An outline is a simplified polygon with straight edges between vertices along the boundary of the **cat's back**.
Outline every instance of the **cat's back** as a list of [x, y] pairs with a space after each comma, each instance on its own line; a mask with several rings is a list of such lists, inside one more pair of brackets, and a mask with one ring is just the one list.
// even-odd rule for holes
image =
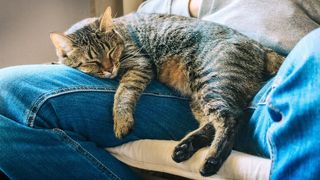
[[[184, 94], [190, 94], [191, 90], [186, 87], [192, 87], [181, 82], [194, 82], [198, 79], [205, 78], [205, 74], [209, 75], [218, 74], [220, 83], [225, 76], [238, 81], [240, 87], [243, 82], [251, 82], [252, 85], [244, 90], [247, 92], [255, 92], [263, 76], [264, 61], [265, 55], [263, 47], [258, 43], [252, 40], [232, 29], [218, 24], [193, 18], [172, 15], [154, 14], [131, 14], [120, 19], [129, 33], [131, 38], [138, 47], [140, 51], [148, 57], [156, 66], [159, 80], [177, 89]], [[197, 85], [192, 85], [193, 89], [197, 89]], [[211, 77], [206, 78], [211, 79]]]
[[211, 50], [219, 44], [224, 43], [226, 47], [230, 46], [226, 44], [233, 44], [237, 43], [239, 44], [250, 41], [248, 38], [230, 28], [208, 21], [204, 21], [194, 18], [174, 15], [160, 14], [149, 14], [133, 13], [117, 19], [117, 21], [122, 23], [125, 30], [129, 35], [129, 39], [133, 39], [140, 49], [142, 46], [144, 50], [155, 59], [171, 54], [183, 54], [186, 56], [193, 54], [205, 53]]
[[[196, 45], [198, 49], [211, 48], [221, 42], [229, 44], [235, 44], [248, 43], [260, 46], [259, 44], [238, 32], [228, 27], [212, 22], [200, 20], [196, 18], [164, 14], [149, 14], [133, 13], [126, 16], [119, 18], [118, 21], [123, 23], [131, 36], [139, 40], [141, 44], [148, 49], [148, 47], [156, 47], [159, 49], [164, 49], [163, 53], [171, 49], [182, 50]], [[155, 50], [150, 49], [151, 53], [155, 53]], [[166, 48], [170, 46], [170, 49]]]
[[174, 15], [162, 14], [148, 14], [136, 13], [132, 13], [128, 15], [120, 18], [126, 22], [126, 24], [132, 27], [140, 33], [145, 32], [146, 34], [155, 33], [162, 36], [166, 36], [172, 34], [174, 34], [176, 38], [178, 34], [179, 35], [187, 36], [193, 34], [199, 33], [207, 38], [211, 38], [215, 37], [218, 38], [229, 37], [240, 36], [242, 35], [233, 30], [222, 25], [215, 23], [207, 21], [200, 20], [196, 18], [187, 17]]

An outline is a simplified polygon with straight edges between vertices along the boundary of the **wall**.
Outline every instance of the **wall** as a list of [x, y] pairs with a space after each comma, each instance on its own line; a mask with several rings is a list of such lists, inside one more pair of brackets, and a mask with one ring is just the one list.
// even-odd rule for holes
[[72, 24], [86, 17], [90, 17], [90, 0], [0, 0], [0, 68], [13, 65], [25, 64], [42, 63], [48, 62], [56, 59], [54, 48], [49, 38], [49, 33], [53, 31], [58, 31], [58, 32], [66, 30]]
[[50, 32], [62, 32], [79, 20], [92, 16], [98, 16], [103, 13], [106, 6], [111, 6], [113, 10], [113, 15], [114, 17], [123, 15], [136, 10], [136, 9], [143, 0], [0, 0], [0, 68], [15, 65], [27, 64], [46, 63], [56, 60], [55, 50], [50, 40], [49, 35]]
[[93, 4], [94, 4], [93, 9], [94, 14], [95, 14], [98, 16], [103, 13], [106, 7], [106, 6], [110, 6], [112, 8], [113, 16], [114, 17], [118, 17], [122, 15], [127, 14], [136, 10], [143, 1], [144, 0], [92, 0]]
[[143, 1], [144, 0], [123, 0], [123, 13], [126, 14], [130, 13], [134, 11], [136, 11], [136, 10]]

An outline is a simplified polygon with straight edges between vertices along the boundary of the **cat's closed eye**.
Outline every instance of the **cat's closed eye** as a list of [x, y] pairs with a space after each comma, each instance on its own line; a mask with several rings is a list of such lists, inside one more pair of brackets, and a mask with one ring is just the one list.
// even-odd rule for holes
[[85, 73], [91, 73], [89, 74], [96, 73], [99, 71], [99, 68], [97, 64], [95, 63], [81, 63], [81, 65], [80, 63], [78, 67], [76, 67], [76, 68]]

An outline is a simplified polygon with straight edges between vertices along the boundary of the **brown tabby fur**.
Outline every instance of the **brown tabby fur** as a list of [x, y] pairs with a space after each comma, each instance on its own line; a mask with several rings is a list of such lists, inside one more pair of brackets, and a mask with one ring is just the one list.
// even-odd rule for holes
[[113, 110], [115, 135], [120, 138], [127, 134], [134, 124], [134, 109], [140, 95], [144, 90], [152, 78], [156, 78], [160, 81], [174, 88], [183, 94], [191, 98], [190, 106], [195, 117], [200, 123], [200, 127], [183, 138], [174, 151], [172, 157], [177, 163], [188, 159], [199, 149], [206, 146], [210, 146], [210, 150], [206, 157], [200, 172], [204, 177], [216, 173], [231, 151], [236, 133], [240, 123], [240, 117], [250, 101], [268, 75], [275, 74], [284, 59], [271, 50], [263, 47], [258, 43], [231, 29], [217, 24], [196, 19], [170, 15], [156, 15], [133, 14], [115, 19], [111, 19], [111, 11], [109, 7], [101, 18], [88, 19], [76, 25], [63, 34], [52, 33], [51, 38], [56, 48], [59, 62], [78, 69], [86, 73], [103, 78], [113, 78], [119, 75], [121, 79], [114, 98], [114, 106]]

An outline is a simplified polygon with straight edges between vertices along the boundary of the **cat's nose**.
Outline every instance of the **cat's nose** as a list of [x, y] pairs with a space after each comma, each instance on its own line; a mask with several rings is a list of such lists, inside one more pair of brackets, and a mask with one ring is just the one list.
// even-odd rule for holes
[[112, 62], [109, 60], [105, 59], [102, 63], [102, 67], [103, 71], [107, 72], [112, 73], [114, 67]]
[[112, 73], [113, 69], [113, 66], [109, 66], [111, 67], [105, 67], [102, 69], [106, 72]]

